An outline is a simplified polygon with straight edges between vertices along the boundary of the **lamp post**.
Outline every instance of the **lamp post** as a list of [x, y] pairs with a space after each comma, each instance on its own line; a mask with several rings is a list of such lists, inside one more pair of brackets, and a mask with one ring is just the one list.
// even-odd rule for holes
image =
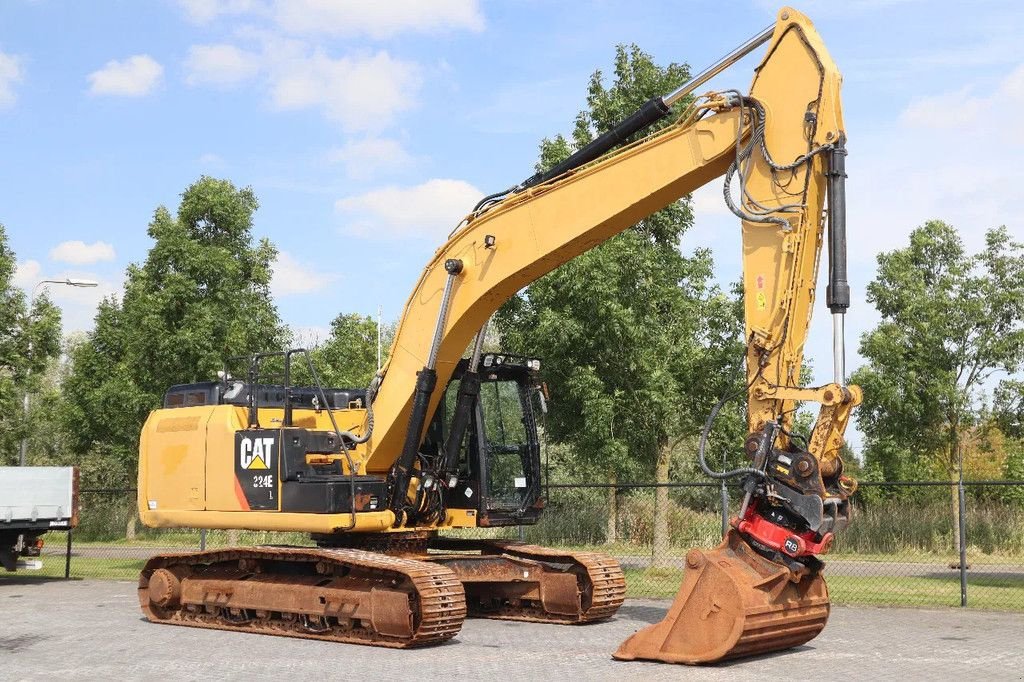
[[[86, 288], [99, 286], [97, 282], [91, 280], [71, 278], [63, 279], [45, 279], [37, 282], [33, 289], [31, 298], [29, 302], [30, 308], [40, 287], [50, 284], [56, 284], [75, 287]], [[31, 333], [28, 340], [27, 357], [29, 364], [26, 373], [26, 385], [23, 400], [23, 413], [27, 424], [29, 415], [30, 397], [28, 382], [31, 370], [31, 361], [33, 349]], [[26, 432], [20, 442], [19, 466], [26, 466], [28, 437]]]

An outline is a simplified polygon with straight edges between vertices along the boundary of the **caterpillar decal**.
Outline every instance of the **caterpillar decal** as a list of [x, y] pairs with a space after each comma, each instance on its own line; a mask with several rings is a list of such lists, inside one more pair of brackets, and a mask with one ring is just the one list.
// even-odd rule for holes
[[280, 504], [278, 493], [280, 452], [279, 432], [271, 430], [238, 431], [235, 435], [235, 473], [239, 491], [251, 510], [279, 510]]

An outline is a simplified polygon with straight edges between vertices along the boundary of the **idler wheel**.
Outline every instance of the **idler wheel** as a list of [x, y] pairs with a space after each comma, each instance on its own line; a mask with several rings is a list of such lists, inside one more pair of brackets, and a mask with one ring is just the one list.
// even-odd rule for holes
[[175, 607], [179, 605], [181, 594], [181, 580], [171, 571], [164, 568], [155, 569], [149, 579], [148, 589], [151, 602], [156, 605], [163, 608]]

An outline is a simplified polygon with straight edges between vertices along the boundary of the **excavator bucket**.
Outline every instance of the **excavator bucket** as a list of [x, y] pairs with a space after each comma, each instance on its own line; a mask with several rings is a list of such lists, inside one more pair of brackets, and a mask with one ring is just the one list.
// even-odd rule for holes
[[698, 664], [781, 650], [801, 645], [813, 639], [825, 626], [830, 608], [826, 584], [820, 573], [798, 566], [794, 569], [766, 559], [753, 550], [736, 529], [730, 529], [720, 547], [709, 551], [694, 549], [687, 554], [684, 578], [673, 604], [662, 621], [637, 632], [623, 643], [613, 657], [620, 660], [645, 659], [673, 663]]

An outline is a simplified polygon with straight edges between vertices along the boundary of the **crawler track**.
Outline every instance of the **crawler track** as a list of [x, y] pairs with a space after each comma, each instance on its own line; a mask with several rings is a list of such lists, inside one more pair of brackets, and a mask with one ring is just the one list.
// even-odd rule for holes
[[[440, 554], [432, 555], [426, 558], [450, 567], [465, 586], [470, 617], [478, 617], [566, 624], [583, 624], [605, 619], [614, 615], [623, 602], [626, 589], [624, 574], [617, 560], [608, 555], [592, 552], [572, 552], [509, 541], [468, 540], [441, 538], [431, 543], [431, 547], [439, 551], [473, 552], [476, 556]], [[524, 568], [524, 573], [504, 582], [496, 573], [509, 573], [509, 567]]]
[[448, 568], [432, 563], [353, 549], [325, 549], [285, 547], [263, 547], [161, 555], [149, 559], [140, 576], [138, 592], [143, 613], [153, 622], [401, 648], [437, 644], [457, 635], [466, 615], [465, 593], [458, 579]]

